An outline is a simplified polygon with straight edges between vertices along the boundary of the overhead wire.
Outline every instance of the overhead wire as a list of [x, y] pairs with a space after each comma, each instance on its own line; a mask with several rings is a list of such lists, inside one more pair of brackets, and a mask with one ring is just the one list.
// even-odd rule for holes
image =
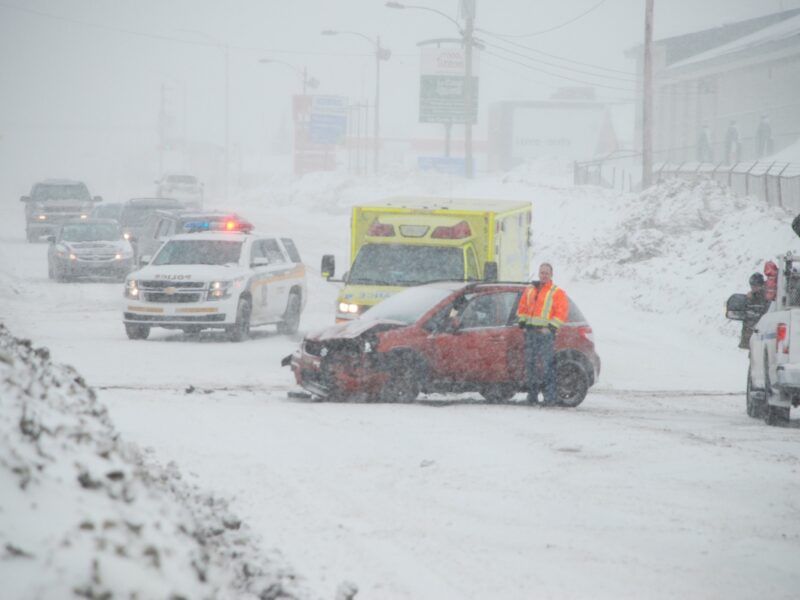
[[544, 34], [561, 29], [583, 18], [604, 4], [608, 0], [600, 0], [599, 2], [575, 17], [555, 26], [546, 29], [524, 34], [501, 34], [482, 30], [483, 32], [498, 36], [498, 37], [517, 38], [522, 38], [531, 37]]

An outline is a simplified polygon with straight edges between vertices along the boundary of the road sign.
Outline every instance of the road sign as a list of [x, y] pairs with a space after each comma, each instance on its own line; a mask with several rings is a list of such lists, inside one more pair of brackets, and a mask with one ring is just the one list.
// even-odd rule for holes
[[420, 171], [435, 172], [460, 176], [464, 175], [466, 162], [464, 157], [423, 156], [418, 156], [418, 167]]
[[316, 95], [312, 97], [308, 132], [310, 142], [318, 144], [337, 144], [342, 142], [346, 136], [347, 128], [348, 103], [346, 97]]
[[466, 123], [468, 118], [472, 124], [477, 122], [478, 99], [478, 55], [474, 51], [471, 84], [471, 101], [469, 109], [465, 106], [465, 53], [461, 47], [423, 47], [421, 59], [420, 94], [420, 108], [419, 121], [425, 123]]

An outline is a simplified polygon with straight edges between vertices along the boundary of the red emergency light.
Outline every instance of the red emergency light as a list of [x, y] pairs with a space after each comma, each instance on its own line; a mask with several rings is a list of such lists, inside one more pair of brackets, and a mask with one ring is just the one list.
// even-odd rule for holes
[[367, 235], [371, 236], [384, 237], [391, 237], [395, 235], [395, 230], [393, 225], [380, 223], [376, 219], [370, 226], [367, 231]]
[[471, 230], [469, 225], [466, 221], [462, 221], [452, 226], [439, 226], [435, 228], [430, 238], [439, 239], [461, 239], [471, 237]]

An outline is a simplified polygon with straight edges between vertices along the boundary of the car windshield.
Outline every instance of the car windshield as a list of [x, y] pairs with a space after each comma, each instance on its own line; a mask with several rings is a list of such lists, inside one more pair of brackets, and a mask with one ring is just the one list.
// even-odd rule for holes
[[415, 322], [427, 312], [452, 293], [452, 290], [443, 289], [438, 287], [431, 287], [423, 286], [401, 291], [368, 310], [361, 316], [361, 320], [391, 320], [409, 324]]
[[204, 264], [214, 265], [237, 264], [241, 253], [242, 242], [238, 241], [214, 240], [171, 240], [165, 244], [152, 261], [152, 265], [181, 265]]
[[117, 204], [109, 204], [107, 205], [100, 205], [94, 208], [92, 212], [92, 216], [96, 218], [105, 218], [118, 219], [122, 210], [122, 206]]
[[81, 224], [63, 226], [61, 240], [71, 242], [115, 241], [121, 239], [121, 233], [118, 227], [111, 223]]
[[129, 206], [124, 208], [120, 217], [120, 223], [124, 226], [134, 226], [143, 225], [146, 221], [148, 216], [157, 209], [152, 207], [136, 206]]
[[464, 280], [463, 251], [459, 248], [420, 246], [393, 244], [369, 244], [362, 247], [358, 254], [348, 277], [348, 284], [396, 285], [401, 286], [421, 284], [441, 280]]
[[34, 201], [67, 200], [92, 201], [88, 191], [84, 184], [56, 184], [54, 185], [39, 185], [35, 186], [31, 196]]
[[196, 179], [194, 176], [182, 175], [172, 175], [167, 177], [167, 182], [175, 184], [196, 184]]

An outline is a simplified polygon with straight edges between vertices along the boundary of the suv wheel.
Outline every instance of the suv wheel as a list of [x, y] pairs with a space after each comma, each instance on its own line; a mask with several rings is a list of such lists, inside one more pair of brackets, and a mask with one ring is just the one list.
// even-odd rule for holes
[[294, 292], [290, 294], [285, 313], [282, 322], [278, 323], [277, 328], [278, 332], [282, 334], [292, 334], [296, 333], [299, 327], [302, 303], [300, 295]]
[[145, 339], [149, 336], [150, 330], [150, 325], [132, 324], [126, 323], [125, 326], [126, 333], [128, 338], [132, 340], [141, 340]]
[[576, 407], [582, 403], [588, 393], [589, 385], [589, 380], [588, 376], [581, 365], [573, 361], [563, 361], [558, 363], [556, 368], [557, 386], [557, 405], [572, 408]]
[[239, 342], [243, 341], [249, 336], [250, 330], [250, 318], [251, 310], [249, 301], [243, 298], [239, 300], [237, 308], [236, 320], [234, 324], [228, 328], [227, 332], [230, 341], [235, 342]]
[[420, 392], [420, 381], [423, 375], [420, 362], [411, 355], [405, 354], [395, 358], [389, 373], [389, 377], [380, 394], [381, 401], [389, 402], [410, 403], [416, 399]]
[[479, 391], [482, 397], [490, 403], [499, 403], [509, 401], [516, 393], [516, 387], [512, 384], [496, 384], [492, 385], [483, 386]]

